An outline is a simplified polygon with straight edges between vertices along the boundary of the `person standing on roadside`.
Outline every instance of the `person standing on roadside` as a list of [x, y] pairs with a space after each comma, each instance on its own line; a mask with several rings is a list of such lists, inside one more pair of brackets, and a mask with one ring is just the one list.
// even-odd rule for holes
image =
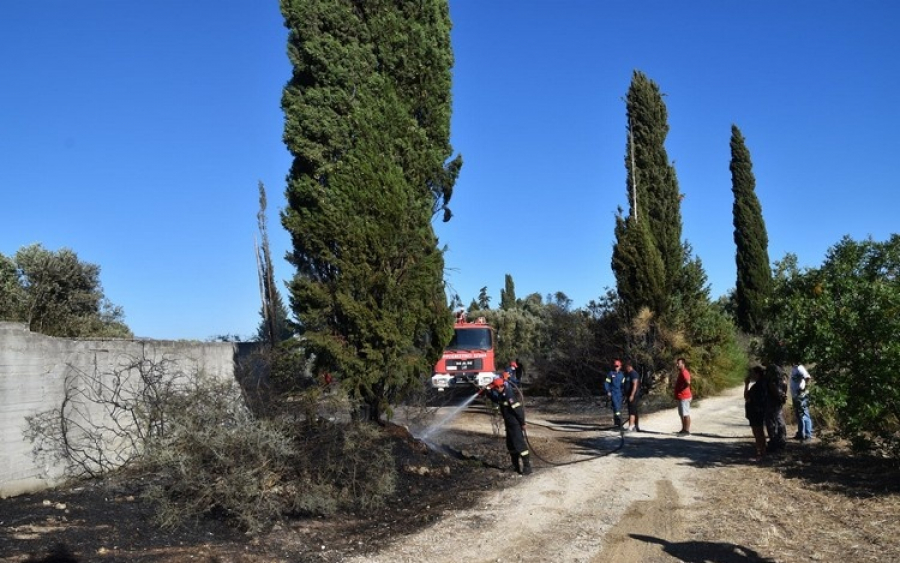
[[681, 430], [676, 434], [682, 436], [690, 435], [691, 422], [690, 411], [690, 404], [692, 399], [691, 384], [691, 375], [686, 366], [686, 362], [684, 358], [677, 358], [676, 363], [677, 375], [674, 387], [674, 397], [678, 404], [678, 411], [682, 426]]
[[623, 422], [621, 415], [623, 399], [623, 392], [624, 374], [621, 369], [623, 363], [617, 359], [613, 363], [613, 369], [607, 375], [604, 384], [604, 389], [610, 398], [610, 403], [613, 411], [614, 423], [614, 427], [621, 427]]
[[794, 438], [801, 441], [807, 441], [813, 438], [813, 430], [809, 407], [809, 385], [811, 377], [805, 367], [801, 364], [795, 364], [792, 369], [790, 380], [790, 388], [792, 399], [792, 404], [797, 424], [797, 432]]
[[766, 450], [765, 422], [766, 406], [768, 395], [768, 386], [766, 380], [766, 370], [758, 364], [751, 369], [744, 381], [745, 414], [753, 433], [755, 445], [755, 455], [752, 461], [759, 461], [764, 457]]
[[768, 387], [768, 399], [766, 403], [765, 424], [769, 438], [768, 447], [768, 452], [775, 452], [783, 450], [786, 445], [787, 431], [783, 413], [788, 394], [788, 386], [787, 379], [781, 366], [777, 364], [769, 364], [766, 368], [766, 383]]
[[634, 369], [632, 360], [626, 359], [624, 363], [625, 371], [624, 379], [625, 381], [625, 391], [624, 396], [628, 410], [628, 414], [629, 418], [627, 431], [640, 431], [639, 424], [639, 407], [641, 396], [641, 378], [639, 373]]

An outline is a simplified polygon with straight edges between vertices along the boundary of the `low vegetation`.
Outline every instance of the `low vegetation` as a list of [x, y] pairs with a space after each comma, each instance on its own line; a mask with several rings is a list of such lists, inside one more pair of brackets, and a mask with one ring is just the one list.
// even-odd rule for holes
[[369, 510], [381, 506], [394, 491], [396, 471], [389, 444], [377, 426], [359, 423], [337, 424], [325, 421], [297, 420], [285, 417], [262, 419], [253, 416], [234, 395], [235, 389], [219, 384], [199, 387], [172, 402], [166, 433], [153, 442], [136, 469], [152, 484], [145, 493], [158, 507], [157, 520], [165, 527], [181, 525], [201, 516], [212, 514], [223, 516], [248, 532], [260, 532], [288, 516], [320, 516], [351, 509]]

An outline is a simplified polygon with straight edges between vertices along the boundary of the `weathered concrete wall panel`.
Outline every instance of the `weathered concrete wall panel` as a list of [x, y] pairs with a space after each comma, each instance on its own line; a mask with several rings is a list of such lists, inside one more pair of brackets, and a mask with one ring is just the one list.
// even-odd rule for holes
[[[148, 369], [163, 369], [169, 373], [199, 374], [220, 379], [234, 379], [238, 345], [229, 343], [141, 340], [99, 340], [54, 338], [29, 332], [22, 324], [0, 322], [0, 498], [47, 488], [58, 483], [62, 477], [64, 468], [60, 462], [35, 454], [32, 442], [27, 438], [28, 418], [59, 407], [65, 398], [72, 401], [73, 411], [86, 419], [97, 421], [110, 416], [106, 409], [88, 400], [88, 396], [110, 392], [121, 380], [117, 376], [133, 380]], [[95, 385], [100, 389], [84, 389], [84, 385]]]

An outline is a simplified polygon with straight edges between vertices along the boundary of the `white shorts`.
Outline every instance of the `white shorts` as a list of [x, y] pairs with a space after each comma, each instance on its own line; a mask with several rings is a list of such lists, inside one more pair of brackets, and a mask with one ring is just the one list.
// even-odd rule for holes
[[686, 399], [684, 400], [679, 400], [678, 409], [679, 414], [682, 418], [690, 415], [690, 409], [691, 399]]

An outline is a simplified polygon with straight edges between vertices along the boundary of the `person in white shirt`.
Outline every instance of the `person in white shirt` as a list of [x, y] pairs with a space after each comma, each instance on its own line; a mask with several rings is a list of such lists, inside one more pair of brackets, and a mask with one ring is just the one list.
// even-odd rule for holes
[[809, 387], [811, 376], [803, 365], [799, 364], [795, 364], [791, 372], [790, 385], [793, 407], [798, 429], [794, 438], [801, 441], [807, 441], [813, 438], [813, 430], [809, 407]]

